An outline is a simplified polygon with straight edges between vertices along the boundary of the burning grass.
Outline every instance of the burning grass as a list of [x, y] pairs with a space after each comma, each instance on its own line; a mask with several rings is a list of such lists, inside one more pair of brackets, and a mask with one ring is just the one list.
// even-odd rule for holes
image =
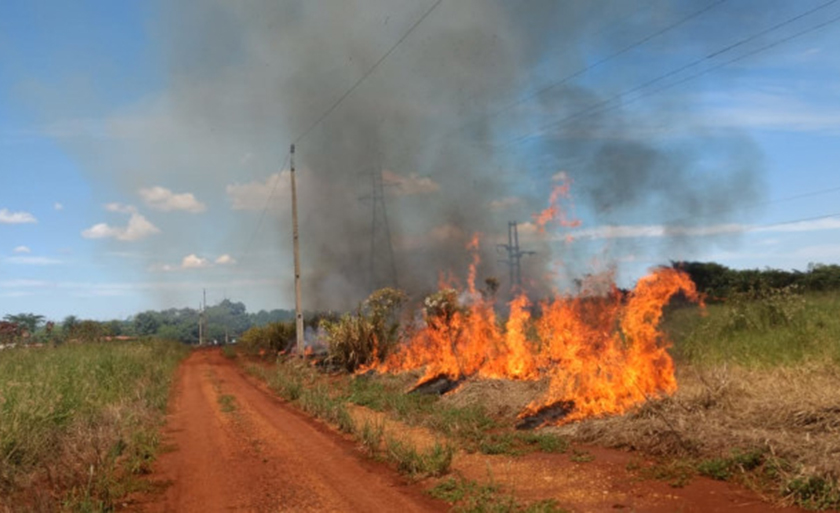
[[[412, 331], [402, 345], [367, 368], [382, 373], [396, 373], [419, 370], [423, 373], [416, 386], [440, 380], [447, 390], [468, 377], [530, 381], [549, 380], [544, 396], [532, 400], [519, 414], [528, 422], [558, 424], [581, 419], [622, 413], [652, 398], [671, 394], [677, 389], [673, 362], [667, 350], [669, 342], [659, 328], [663, 309], [673, 295], [680, 293], [690, 299], [697, 299], [695, 288], [688, 276], [674, 269], [661, 268], [641, 279], [627, 297], [611, 283], [604, 293], [584, 292], [576, 296], [560, 296], [538, 304], [539, 316], [532, 319], [532, 308], [527, 297], [521, 294], [510, 303], [510, 313], [504, 325], [497, 319], [494, 301], [478, 293], [474, 287], [477, 255], [470, 269], [465, 302], [458, 302], [456, 293], [445, 288], [425, 302], [424, 325]], [[544, 415], [546, 409], [559, 414]]]
[[131, 476], [148, 472], [158, 444], [158, 430], [167, 402], [169, 387], [174, 369], [186, 352], [178, 343], [144, 342], [68, 345], [56, 348], [7, 350], [0, 353], [0, 497], [0, 510], [56, 510], [60, 507], [93, 511], [112, 508], [115, 501], [139, 485]]

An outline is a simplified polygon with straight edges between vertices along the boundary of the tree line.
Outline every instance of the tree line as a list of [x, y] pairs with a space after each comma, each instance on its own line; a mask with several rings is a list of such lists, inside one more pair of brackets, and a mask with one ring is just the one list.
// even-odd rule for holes
[[[98, 321], [79, 318], [73, 315], [67, 316], [60, 323], [48, 322], [43, 315], [29, 313], [7, 314], [0, 323], [0, 344], [23, 343], [60, 343], [73, 340], [90, 341], [123, 337], [154, 337], [175, 340], [188, 344], [197, 344], [199, 340], [199, 322], [201, 311], [191, 308], [172, 308], [164, 310], [148, 310], [123, 320]], [[243, 303], [225, 299], [217, 305], [209, 306], [204, 310], [204, 337], [206, 341], [231, 341], [239, 337], [250, 328], [294, 319], [294, 311], [279, 309], [249, 313]]]
[[758, 294], [772, 290], [778, 290], [792, 287], [802, 292], [820, 292], [840, 290], [840, 265], [810, 263], [805, 271], [767, 268], [763, 269], [735, 269], [713, 262], [692, 262], [681, 261], [670, 263], [675, 268], [685, 271], [696, 285], [698, 291], [704, 294], [707, 302], [719, 302], [735, 295]]

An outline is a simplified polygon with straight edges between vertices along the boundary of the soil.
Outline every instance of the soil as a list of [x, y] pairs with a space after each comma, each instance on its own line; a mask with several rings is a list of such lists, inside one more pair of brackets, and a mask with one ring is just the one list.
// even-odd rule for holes
[[[181, 365], [171, 401], [164, 442], [174, 448], [160, 456], [151, 479], [162, 490], [132, 500], [128, 508], [141, 511], [212, 511], [231, 510], [254, 511], [448, 511], [450, 506], [434, 499], [424, 492], [439, 481], [409, 482], [385, 464], [370, 459], [356, 443], [322, 423], [308, 417], [275, 396], [218, 351], [196, 351]], [[638, 454], [596, 447], [576, 446], [566, 454], [536, 453], [518, 456], [456, 453], [451, 474], [485, 483], [491, 481], [523, 503], [554, 498], [560, 506], [574, 512], [747, 512], [799, 512], [798, 508], [776, 508], [753, 493], [731, 484], [703, 478], [693, 478], [687, 486], [673, 489], [667, 482], [641, 478], [628, 467], [648, 464]], [[362, 407], [350, 407], [355, 420], [367, 419], [384, 422], [386, 430], [425, 447], [440, 437], [423, 428], [406, 426]]]
[[211, 512], [216, 511], [319, 511], [338, 512], [379, 511], [420, 512], [446, 511], [449, 506], [428, 496], [418, 484], [407, 482], [386, 465], [364, 458], [354, 443], [286, 405], [246, 377], [235, 364], [215, 351], [195, 351], [180, 367], [170, 403], [170, 412], [164, 434], [164, 444], [173, 448], [159, 457], [150, 480], [160, 492], [133, 498], [127, 508], [137, 511]]

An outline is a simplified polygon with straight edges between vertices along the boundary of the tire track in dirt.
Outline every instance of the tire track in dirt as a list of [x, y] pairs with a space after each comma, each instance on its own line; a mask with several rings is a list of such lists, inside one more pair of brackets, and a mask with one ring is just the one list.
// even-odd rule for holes
[[151, 479], [154, 483], [168, 483], [162, 493], [139, 498], [133, 508], [142, 511], [206, 512], [235, 510], [246, 511], [375, 511], [424, 512], [448, 510], [447, 505], [428, 497], [416, 486], [406, 483], [385, 465], [364, 459], [352, 443], [312, 420], [291, 409], [247, 380], [234, 365], [217, 351], [195, 351], [180, 367], [172, 396], [164, 443], [175, 449], [160, 456]]

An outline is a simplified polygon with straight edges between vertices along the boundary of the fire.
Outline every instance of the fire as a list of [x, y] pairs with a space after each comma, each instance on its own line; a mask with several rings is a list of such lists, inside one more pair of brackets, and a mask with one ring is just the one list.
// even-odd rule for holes
[[[673, 362], [667, 350], [670, 344], [659, 327], [664, 307], [675, 294], [682, 293], [690, 300], [700, 301], [695, 286], [685, 272], [670, 268], [659, 268], [639, 280], [632, 291], [626, 293], [616, 288], [611, 275], [600, 275], [586, 282], [579, 293], [562, 295], [535, 304], [522, 292], [509, 303], [509, 316], [503, 327], [498, 321], [494, 300], [476, 289], [475, 282], [479, 263], [479, 238], [476, 234], [467, 246], [472, 255], [466, 286], [459, 289], [452, 278], [441, 281], [440, 290], [425, 300], [422, 322], [395, 351], [364, 370], [392, 373], [423, 369], [418, 385], [443, 377], [455, 381], [472, 376], [493, 379], [531, 380], [550, 379], [547, 393], [527, 406], [519, 416], [526, 419], [546, 413], [549, 422], [564, 423], [581, 419], [622, 413], [654, 397], [671, 394], [677, 389]], [[579, 227], [579, 220], [570, 220], [560, 202], [569, 199], [570, 182], [563, 176], [563, 182], [552, 191], [548, 209], [533, 217], [541, 232], [551, 220], [564, 227]]]
[[493, 301], [477, 292], [475, 285], [476, 268], [479, 263], [476, 238], [470, 245], [473, 257], [465, 290], [444, 288], [426, 300], [422, 324], [398, 350], [371, 367], [378, 372], [397, 373], [412, 370], [425, 370], [417, 385], [442, 376], [456, 381], [471, 376], [495, 379], [534, 380], [550, 378], [548, 393], [531, 404], [519, 416], [526, 417], [553, 405], [573, 405], [561, 422], [621, 413], [653, 397], [675, 392], [677, 387], [673, 362], [667, 351], [669, 344], [659, 327], [663, 308], [674, 294], [681, 292], [690, 299], [698, 300], [695, 286], [684, 272], [669, 268], [659, 268], [641, 279], [630, 293], [626, 295], [612, 284], [606, 294], [584, 291], [576, 295], [559, 296], [538, 304], [539, 315], [532, 319], [530, 300], [522, 293], [509, 303], [510, 314], [503, 328], [498, 324]]
[[581, 223], [579, 219], [569, 218], [567, 211], [572, 209], [571, 205], [564, 209], [560, 202], [564, 200], [570, 203], [570, 191], [571, 183], [570, 179], [564, 177], [560, 184], [556, 185], [553, 189], [549, 199], [549, 206], [544, 210], [538, 214], [533, 215], [534, 222], [539, 232], [544, 232], [547, 224], [553, 220], [560, 226], [568, 228], [574, 228], [579, 227]]

